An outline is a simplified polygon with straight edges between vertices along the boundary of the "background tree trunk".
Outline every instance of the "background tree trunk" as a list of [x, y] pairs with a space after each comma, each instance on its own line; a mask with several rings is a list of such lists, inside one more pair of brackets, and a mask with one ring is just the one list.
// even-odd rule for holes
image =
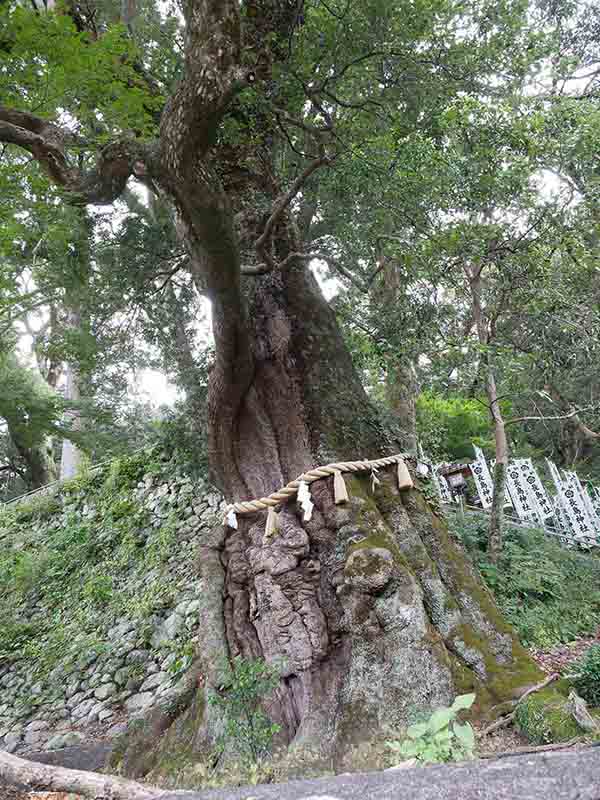
[[495, 447], [495, 457], [496, 461], [494, 469], [493, 490], [493, 496], [488, 537], [488, 551], [491, 562], [496, 563], [502, 551], [503, 541], [504, 515], [505, 492], [509, 453], [505, 425], [500, 409], [494, 374], [490, 369], [488, 376], [487, 387], [487, 396], [494, 425]]
[[491, 359], [490, 348], [493, 338], [485, 312], [482, 295], [483, 289], [482, 266], [464, 266], [465, 271], [469, 282], [473, 315], [479, 342], [483, 350], [481, 366], [485, 371], [487, 401], [494, 431], [496, 464], [494, 469], [493, 490], [493, 497], [488, 534], [488, 553], [493, 564], [497, 561], [502, 549], [504, 518], [504, 500], [509, 452], [505, 426], [499, 403], [494, 367]]
[[394, 359], [388, 368], [386, 379], [386, 393], [388, 404], [397, 417], [402, 433], [406, 451], [415, 456], [417, 454], [416, 403], [419, 389], [416, 371], [414, 365], [411, 360], [404, 358]]
[[12, 429], [8, 421], [8, 430], [16, 450], [27, 466], [27, 484], [30, 490], [40, 488], [57, 479], [55, 464], [52, 456], [52, 445], [49, 437], [45, 437], [40, 444], [30, 444], [24, 441], [20, 433]]
[[[93, 221], [85, 209], [77, 209], [76, 214], [76, 222], [68, 258], [70, 275], [70, 290], [66, 293], [64, 310], [65, 318], [65, 340], [70, 351], [64, 365], [64, 398], [73, 405], [65, 414], [65, 421], [69, 429], [76, 435], [81, 429], [81, 411], [79, 407], [84, 383], [86, 354], [82, 347], [83, 335], [89, 327], [89, 318], [85, 311], [86, 296], [89, 286], [91, 267], [91, 249], [90, 245], [94, 231]], [[64, 438], [62, 445], [60, 475], [61, 479], [71, 478], [76, 474], [83, 455], [74, 441]], [[78, 352], [71, 351], [74, 346], [78, 347]]]
[[[72, 402], [74, 407], [65, 413], [65, 421], [70, 431], [77, 432], [81, 429], [81, 415], [77, 405], [80, 399], [80, 375], [76, 364], [71, 361], [65, 364], [63, 375], [65, 380], [64, 389], [64, 397], [67, 402]], [[81, 452], [74, 442], [64, 437], [62, 442], [60, 472], [61, 480], [72, 478], [76, 475], [81, 459]], [[68, 325], [73, 329], [78, 329], [80, 322], [80, 315], [71, 309], [68, 316]]]

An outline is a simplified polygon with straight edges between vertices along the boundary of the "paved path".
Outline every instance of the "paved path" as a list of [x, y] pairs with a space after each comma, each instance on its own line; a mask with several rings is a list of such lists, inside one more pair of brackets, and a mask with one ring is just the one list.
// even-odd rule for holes
[[471, 762], [466, 764], [410, 768], [376, 773], [345, 775], [332, 778], [292, 782], [284, 784], [202, 792], [179, 792], [162, 794], [158, 800], [600, 800], [600, 747], [576, 751], [545, 753]]

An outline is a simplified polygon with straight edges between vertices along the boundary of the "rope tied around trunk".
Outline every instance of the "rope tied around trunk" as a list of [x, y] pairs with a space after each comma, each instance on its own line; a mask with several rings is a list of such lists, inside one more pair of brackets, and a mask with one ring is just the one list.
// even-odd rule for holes
[[[336, 494], [336, 503], [346, 502], [348, 497], [338, 484], [342, 473], [354, 473], [372, 471], [374, 485], [379, 482], [375, 474], [379, 468], [392, 465], [398, 465], [398, 480], [400, 489], [413, 488], [413, 482], [405, 462], [408, 454], [398, 454], [374, 460], [363, 460], [332, 463], [314, 468], [304, 473], [283, 487], [268, 496], [257, 499], [233, 503], [228, 506], [223, 523], [237, 529], [236, 515], [252, 513], [272, 509], [279, 505], [288, 501], [299, 493], [304, 494], [305, 487], [318, 480], [331, 476], [336, 476], [338, 487]], [[274, 523], [273, 514], [268, 524], [270, 528]], [[304, 519], [310, 519], [310, 515]]]

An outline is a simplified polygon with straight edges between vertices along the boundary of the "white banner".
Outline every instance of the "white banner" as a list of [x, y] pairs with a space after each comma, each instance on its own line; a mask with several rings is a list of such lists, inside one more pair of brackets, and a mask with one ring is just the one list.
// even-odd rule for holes
[[598, 519], [597, 514], [590, 496], [583, 486], [578, 476], [575, 472], [567, 472], [566, 475], [570, 485], [576, 486], [589, 515], [591, 521], [594, 527], [600, 531], [600, 519]]
[[507, 487], [515, 509], [519, 518], [523, 521], [543, 525], [544, 518], [538, 505], [536, 496], [527, 481], [527, 477], [530, 473], [529, 467], [524, 459], [509, 462], [507, 473]]
[[594, 486], [593, 493], [592, 503], [597, 516], [600, 517], [600, 489]]
[[597, 518], [593, 510], [589, 508], [584, 492], [578, 477], [575, 473], [565, 473], [567, 479], [563, 484], [563, 499], [574, 522], [575, 536], [578, 540], [582, 540], [588, 543], [597, 540], [600, 529], [600, 522]]
[[561, 544], [572, 545], [575, 540], [574, 539], [573, 531], [562, 505], [561, 498], [557, 495], [553, 497], [554, 517], [554, 528], [560, 538]]
[[448, 483], [445, 477], [439, 474], [438, 470], [443, 464], [437, 464], [433, 469], [433, 474], [438, 490], [440, 497], [442, 503], [450, 503], [454, 502]]
[[544, 519], [552, 517], [554, 513], [553, 507], [549, 497], [533, 464], [531, 459], [525, 459], [521, 461], [522, 467], [521, 467], [525, 480], [529, 487], [529, 491], [534, 495], [539, 511]]
[[548, 459], [546, 460], [551, 476], [553, 480], [558, 494], [559, 496], [562, 489], [563, 482], [558, 469], [554, 463]]
[[484, 509], [492, 507], [493, 493], [493, 483], [489, 469], [483, 451], [475, 445], [473, 445], [476, 457], [476, 461], [470, 464], [470, 468], [473, 475], [481, 502]]
[[584, 499], [581, 495], [579, 481], [568, 477], [562, 478], [558, 469], [552, 461], [546, 460], [557, 489], [558, 501], [562, 510], [564, 519], [569, 525], [576, 540], [586, 544], [589, 544], [596, 540], [599, 531], [595, 523], [590, 516]]

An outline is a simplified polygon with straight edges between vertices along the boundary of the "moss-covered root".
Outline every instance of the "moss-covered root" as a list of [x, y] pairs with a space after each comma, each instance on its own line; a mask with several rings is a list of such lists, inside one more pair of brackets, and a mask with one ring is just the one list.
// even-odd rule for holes
[[[586, 735], [586, 731], [579, 727], [568, 708], [567, 697], [555, 688], [549, 688], [532, 694], [517, 706], [515, 717], [515, 723], [517, 727], [532, 743], [541, 744], [565, 742], [577, 737], [582, 737]], [[591, 715], [600, 721], [600, 709], [590, 709]]]

